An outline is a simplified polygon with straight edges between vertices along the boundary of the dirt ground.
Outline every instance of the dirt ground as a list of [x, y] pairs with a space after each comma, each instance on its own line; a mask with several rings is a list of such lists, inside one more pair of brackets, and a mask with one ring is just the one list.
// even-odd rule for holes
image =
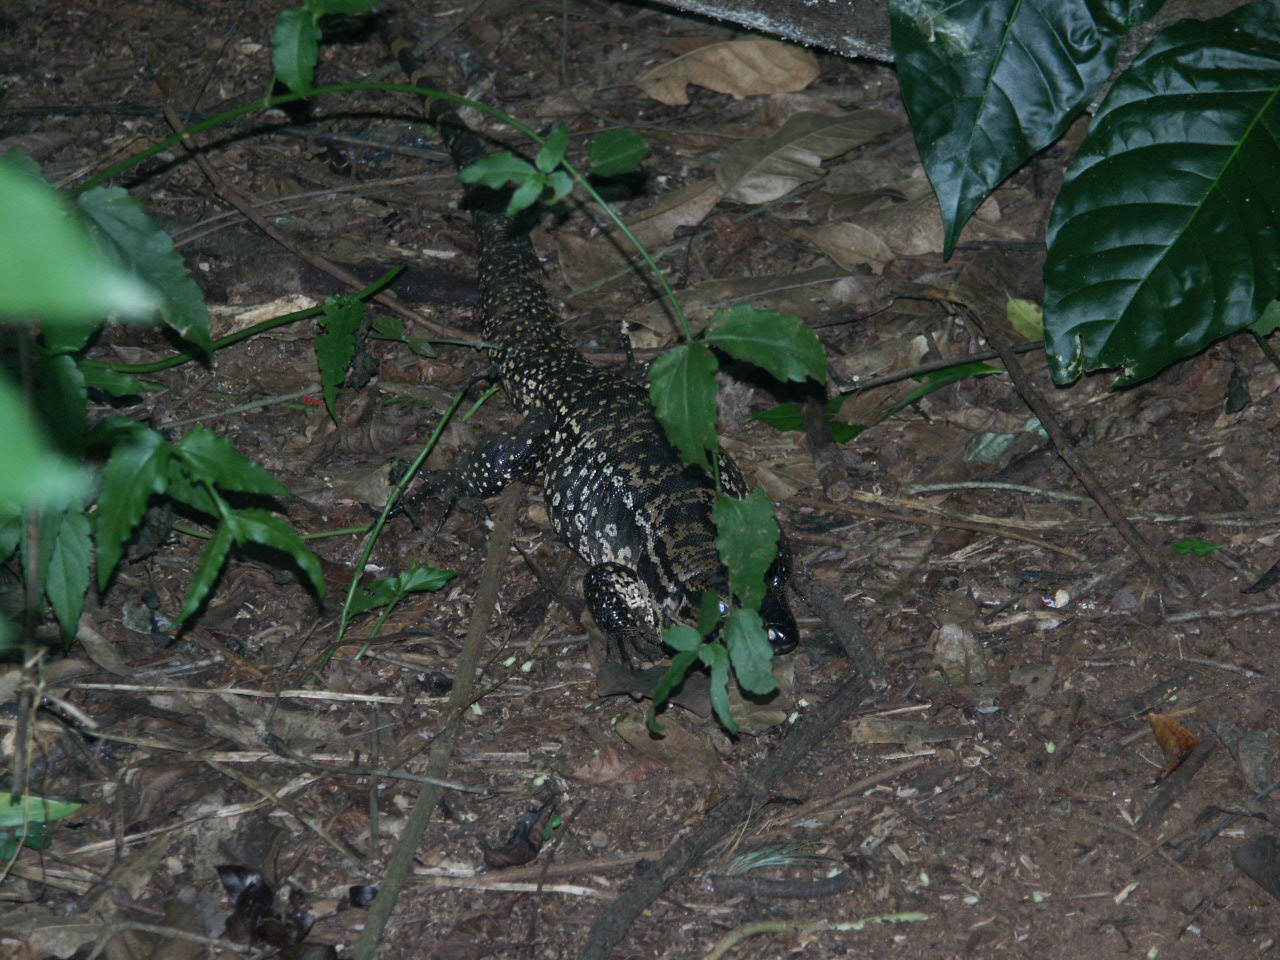
[[[653, 245], [697, 322], [711, 307], [747, 300], [795, 312], [817, 331], [831, 360], [832, 392], [855, 389], [839, 417], [870, 428], [833, 449], [749, 416], [796, 397], [750, 379], [723, 378], [721, 434], [747, 475], [775, 498], [799, 564], [843, 606], [836, 626], [861, 625], [885, 670], [885, 685], [789, 774], [773, 798], [645, 913], [614, 952], [615, 957], [700, 957], [737, 931], [729, 957], [1079, 958], [1276, 956], [1280, 904], [1233, 864], [1233, 853], [1280, 814], [1275, 797], [1257, 798], [1277, 775], [1275, 602], [1269, 591], [1241, 594], [1278, 560], [1280, 373], [1249, 337], [1234, 337], [1130, 391], [1114, 392], [1105, 376], [1055, 390], [1035, 348], [1019, 356], [1086, 460], [1162, 561], [1163, 575], [1139, 560], [1048, 444], [1007, 375], [964, 379], [886, 417], [925, 366], [987, 354], [974, 320], [934, 291], [974, 270], [1035, 301], [1038, 241], [1071, 147], [1047, 150], [997, 193], [947, 262], [891, 69], [817, 55], [819, 75], [801, 91], [739, 97], [690, 85], [687, 105], [662, 104], [634, 84], [644, 71], [706, 44], [741, 38], [725, 27], [622, 2], [567, 2], [415, 5], [408, 15], [427, 32], [454, 25], [437, 47], [441, 75], [457, 83], [465, 66], [483, 98], [540, 128], [566, 121], [577, 158], [590, 134], [619, 125], [641, 133], [654, 151], [618, 208], [632, 220], [681, 187], [711, 183], [724, 151], [770, 134], [795, 111], [891, 110], [900, 121], [821, 167], [824, 176], [772, 203], [725, 200], [673, 224]], [[88, 611], [93, 630], [126, 668], [113, 674], [89, 646], [72, 647], [49, 689], [95, 725], [96, 737], [47, 715], [33, 747], [38, 792], [84, 803], [44, 851], [23, 849], [0, 883], [0, 956], [196, 957], [211, 949], [144, 926], [220, 939], [232, 908], [215, 866], [262, 871], [291, 930], [290, 910], [317, 918], [293, 956], [348, 956], [368, 914], [347, 891], [380, 880], [420, 785], [378, 771], [422, 771], [469, 621], [488, 534], [479, 517], [459, 510], [433, 538], [436, 516], [393, 519], [371, 561], [379, 577], [421, 560], [459, 573], [447, 587], [397, 608], [373, 644], [337, 640], [336, 611], [261, 557], [237, 557], [194, 626], [169, 636], [202, 541], [176, 530], [157, 551], [138, 551]], [[483, 696], [464, 718], [449, 779], [475, 790], [448, 793], [429, 824], [380, 957], [573, 957], [627, 879], [658, 857], [852, 672], [823, 619], [793, 598], [805, 641], [782, 665], [793, 701], [776, 726], [731, 739], [707, 719], [673, 707], [670, 742], [652, 743], [635, 728], [646, 707], [625, 696], [598, 697], [593, 649], [577, 619], [583, 564], [553, 537], [536, 485], [525, 498], [480, 667]], [[199, 137], [213, 181], [180, 149], [161, 154], [120, 180], [172, 234], [211, 303], [217, 336], [346, 289], [299, 254], [324, 256], [366, 281], [404, 264], [396, 292], [414, 336], [475, 328], [474, 255], [455, 175], [408, 96], [365, 94], [319, 100], [309, 117], [271, 113]], [[33, 155], [53, 183], [72, 185], [192, 121], [269, 92], [273, 3], [0, 2], [0, 147]], [[178, 437], [193, 422], [214, 427], [296, 493], [286, 511], [326, 561], [331, 594], [340, 596], [363, 546], [362, 531], [385, 500], [391, 462], [414, 457], [457, 388], [484, 365], [478, 352], [446, 344], [424, 358], [399, 342], [377, 341], [378, 379], [344, 396], [341, 428], [319, 404], [310, 321], [262, 335], [153, 378], [162, 388], [121, 411]], [[673, 342], [647, 287], [631, 275], [602, 285], [598, 232], [582, 212], [542, 224], [535, 237], [572, 338], [601, 363], [621, 365], [627, 336], [643, 360]], [[402, 79], [380, 35], [355, 28], [322, 49], [319, 83]], [[532, 865], [486, 871], [483, 852], [503, 845], [523, 812], [552, 798], [562, 821]], [[517, 419], [499, 395], [446, 433], [441, 463]], [[94, 355], [131, 363], [168, 356], [171, 346], [152, 329], [112, 329]], [[1201, 743], [1186, 766], [1168, 777], [1148, 714], [1172, 716]], [[846, 241], [812, 229], [855, 222], [889, 253], [858, 260]], [[818, 882], [846, 869], [855, 880], [791, 899], [755, 879]], [[232, 199], [251, 203], [291, 249], [246, 221]], [[923, 916], [853, 930], [849, 922], [900, 913]], [[89, 924], [134, 924], [110, 945]], [[1206, 557], [1174, 549], [1192, 538], [1218, 547]]]

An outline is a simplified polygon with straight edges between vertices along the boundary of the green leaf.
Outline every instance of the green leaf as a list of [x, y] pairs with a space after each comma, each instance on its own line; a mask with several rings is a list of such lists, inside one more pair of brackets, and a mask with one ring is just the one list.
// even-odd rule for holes
[[1093, 369], [1122, 367], [1121, 384], [1141, 380], [1223, 336], [1255, 322], [1280, 289], [1280, 0], [1256, 0], [1217, 20], [1179, 22], [1158, 35], [1114, 85], [1096, 113], [1092, 127], [1067, 174], [1047, 232], [1045, 319], [1050, 366], [1055, 380], [1064, 384]]
[[507, 206], [506, 213], [508, 217], [514, 217], [519, 213], [537, 203], [543, 192], [546, 183], [540, 174], [527, 180], [512, 193]]
[[0, 829], [9, 829], [22, 826], [24, 822], [31, 824], [41, 824], [51, 822], [68, 817], [80, 809], [81, 804], [62, 802], [36, 796], [15, 796], [5, 790], [0, 792]]
[[86, 388], [101, 391], [115, 397], [124, 397], [137, 395], [157, 388], [133, 377], [104, 367], [82, 364], [78, 367]]
[[549, 174], [561, 164], [565, 157], [569, 141], [569, 131], [567, 125], [562, 122], [555, 126], [534, 160], [538, 170], [545, 174]]
[[729, 654], [721, 643], [703, 644], [697, 651], [698, 657], [710, 670], [710, 693], [714, 711], [727, 732], [731, 734], [738, 732], [739, 728], [731, 712], [729, 697], [730, 669]]
[[60, 626], [63, 640], [68, 646], [74, 638], [89, 586], [92, 550], [89, 519], [81, 508], [73, 505], [58, 514], [45, 514], [45, 522], [57, 523], [57, 530], [50, 555], [42, 573], [44, 590]]
[[174, 623], [174, 630], [178, 629], [199, 609], [213, 589], [229, 554], [233, 541], [230, 525], [226, 521], [220, 525], [208, 543], [198, 563], [196, 572], [189, 587], [181, 609]]
[[162, 299], [160, 307], [163, 321], [187, 341], [207, 352], [211, 349], [208, 311], [201, 291], [173, 246], [171, 238], [150, 219], [139, 202], [120, 187], [90, 189], [77, 198], [77, 205], [109, 239], [128, 267], [160, 293]]
[[697, 630], [684, 624], [675, 624], [663, 630], [663, 638], [665, 643], [677, 651], [684, 652], [695, 651], [702, 643], [702, 637]]
[[[696, 632], [703, 637], [710, 636], [719, 625], [725, 610], [724, 602], [712, 591], [704, 591], [701, 601]], [[676, 649], [688, 649], [691, 647], [679, 647]]]
[[352, 598], [351, 611], [353, 615], [373, 609], [392, 605], [399, 602], [411, 592], [438, 591], [456, 576], [456, 572], [419, 564], [399, 575], [375, 581], [367, 586], [364, 591]]
[[227, 439], [205, 428], [196, 427], [175, 446], [175, 454], [194, 479], [207, 478], [223, 489], [275, 496], [288, 496], [288, 490], [267, 470], [257, 463], [241, 455]]
[[308, 577], [314, 590], [322, 598], [325, 593], [325, 584], [319, 560], [285, 519], [262, 510], [247, 509], [234, 512], [229, 520], [230, 530], [237, 544], [253, 542], [287, 553]]
[[801, 381], [808, 378], [821, 383], [826, 381], [826, 357], [814, 332], [794, 316], [745, 304], [740, 304], [727, 310], [718, 311], [708, 324], [705, 337], [707, 343], [720, 349], [737, 359], [759, 366], [780, 380]]
[[1024, 339], [1028, 341], [1034, 341], [1042, 339], [1044, 335], [1043, 313], [1039, 305], [1032, 301], [1020, 298], [1007, 297], [1006, 308], [1006, 318], [1014, 330]]
[[318, 48], [321, 32], [317, 24], [318, 15], [304, 8], [282, 10], [278, 15], [272, 34], [272, 66], [277, 77], [294, 93], [305, 94], [311, 90], [318, 53]]
[[589, 141], [587, 151], [590, 164], [589, 171], [591, 175], [604, 177], [615, 176], [632, 172], [649, 152], [649, 147], [643, 138], [633, 131], [625, 129], [610, 129], [602, 132]]
[[558, 202], [571, 193], [574, 186], [573, 180], [568, 173], [562, 170], [555, 170], [547, 176], [547, 185], [552, 191], [551, 203]]
[[773, 650], [760, 615], [755, 610], [737, 609], [730, 614], [726, 621], [722, 632], [739, 685], [748, 692], [763, 696], [771, 693], [778, 688], [778, 682], [772, 671]]
[[718, 552], [728, 571], [731, 589], [744, 608], [758, 610], [765, 593], [764, 575], [776, 556], [779, 537], [779, 528], [771, 501], [757, 488], [743, 500], [720, 494], [717, 498], [713, 516], [717, 531], [716, 544]]
[[509, 183], [523, 184], [532, 178], [541, 182], [535, 167], [524, 160], [516, 157], [509, 151], [505, 151], [477, 160], [460, 170], [458, 176], [461, 181], [468, 184], [475, 183], [494, 189], [501, 189]]
[[715, 371], [719, 365], [709, 349], [700, 342], [679, 345], [656, 359], [650, 366], [650, 395], [657, 415], [672, 442], [687, 462], [704, 466], [708, 464], [705, 450], [718, 448]]
[[[784, 403], [764, 411], [752, 414], [752, 418], [765, 423], [780, 431], [801, 432], [806, 429], [803, 407], [797, 403]], [[857, 437], [867, 427], [849, 424], [836, 418], [849, 393], [841, 393], [829, 398], [826, 404], [828, 419], [834, 440], [839, 443], [845, 443]]]
[[1261, 337], [1267, 337], [1280, 327], [1280, 300], [1273, 300], [1263, 311], [1260, 317], [1249, 328], [1252, 332]]
[[158, 307], [155, 294], [136, 278], [113, 266], [96, 248], [61, 196], [31, 172], [32, 165], [28, 159], [12, 153], [0, 157], [0, 223], [7, 227], [0, 231], [0, 318], [25, 320], [36, 317], [59, 324], [72, 324], [89, 331], [106, 315], [114, 310], [131, 317], [147, 317]]
[[0, 501], [33, 506], [55, 506], [75, 501], [87, 492], [90, 478], [86, 472], [53, 452], [46, 439], [33, 422], [26, 402], [5, 378], [0, 377], [0, 448], [4, 453], [0, 468]]
[[1180, 555], [1193, 555], [1199, 557], [1206, 556], [1220, 548], [1216, 545], [1198, 538], [1183, 538], [1174, 544], [1174, 552]]
[[1061, 136], [1074, 116], [1086, 107], [1108, 76], [1115, 62], [1118, 40], [1116, 17], [1109, 16], [1099, 23], [1084, 0], [890, 0], [891, 28], [898, 78], [922, 160], [940, 202], [945, 229], [944, 255], [949, 257], [965, 222], [986, 196], [1028, 158]]
[[904, 409], [922, 398], [951, 384], [970, 377], [980, 377], [1003, 373], [1002, 369], [980, 361], [968, 361], [955, 364], [926, 374], [918, 378], [922, 383], [908, 394], [885, 413], [882, 420]]
[[75, 359], [67, 354], [39, 356], [35, 364], [33, 398], [36, 408], [47, 432], [61, 450], [69, 455], [78, 456], [82, 453], [87, 429], [87, 393], [83, 379]]
[[339, 390], [346, 377], [355, 354], [355, 338], [365, 314], [365, 304], [350, 295], [327, 299], [323, 305], [324, 316], [320, 320], [326, 331], [315, 338], [314, 347], [321, 376], [324, 400], [331, 417], [335, 423], [339, 421], [336, 405]]
[[[699, 658], [698, 650], [702, 647], [700, 642], [698, 647], [677, 652], [673, 657], [671, 663], [666, 672], [654, 689], [652, 705], [647, 717], [647, 725], [651, 732], [659, 735], [662, 729], [656, 718], [656, 712], [667, 701], [671, 694], [684, 680], [693, 665]], [[664, 629], [664, 639], [671, 644], [670, 633], [683, 625]]]
[[111, 454], [102, 472], [102, 479], [95, 522], [98, 590], [105, 590], [123, 552], [123, 545], [143, 515], [151, 496], [166, 490], [169, 459], [173, 450], [157, 432], [123, 418], [113, 418], [114, 422], [94, 432], [112, 440]]
[[324, 14], [343, 14], [352, 16], [362, 14], [372, 10], [377, 0], [307, 0], [307, 5], [312, 9]]

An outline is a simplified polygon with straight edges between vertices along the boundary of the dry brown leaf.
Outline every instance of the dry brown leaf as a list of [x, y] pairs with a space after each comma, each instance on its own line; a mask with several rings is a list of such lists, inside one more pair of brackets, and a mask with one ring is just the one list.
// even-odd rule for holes
[[624, 752], [613, 745], [606, 745], [591, 760], [572, 771], [572, 776], [586, 783], [597, 785], [623, 785], [637, 783], [664, 769], [663, 764], [651, 758]]
[[689, 102], [686, 87], [691, 83], [740, 99], [746, 96], [800, 90], [812, 83], [820, 73], [816, 57], [804, 48], [774, 40], [752, 39], [709, 44], [650, 69], [636, 82], [649, 97], [670, 105], [684, 105]]
[[840, 156], [886, 132], [902, 125], [902, 115], [889, 111], [868, 109], [847, 113], [799, 113], [792, 116], [772, 135], [739, 142], [725, 152], [716, 169], [716, 177], [727, 198], [749, 204], [759, 204], [778, 199], [797, 187], [822, 177], [821, 162]]
[[801, 227], [794, 229], [793, 234], [812, 243], [839, 265], [848, 270], [854, 270], [865, 264], [870, 266], [874, 274], [880, 274], [888, 263], [897, 256], [882, 239], [869, 229], [854, 223], [844, 222], [812, 227]]
[[715, 782], [723, 772], [722, 763], [713, 748], [705, 740], [686, 730], [666, 715], [660, 719], [663, 732], [661, 738], [653, 736], [642, 721], [627, 719], [618, 722], [614, 729], [624, 740], [643, 755], [670, 769], [679, 775], [696, 782]]
[[1198, 739], [1184, 727], [1172, 716], [1152, 713], [1145, 716], [1166, 759], [1166, 763], [1157, 779], [1166, 777], [1179, 767], [1198, 747]]

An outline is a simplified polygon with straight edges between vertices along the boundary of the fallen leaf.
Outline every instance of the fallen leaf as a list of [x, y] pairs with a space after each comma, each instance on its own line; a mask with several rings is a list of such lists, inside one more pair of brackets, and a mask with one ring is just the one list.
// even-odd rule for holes
[[725, 151], [716, 169], [716, 178], [728, 199], [750, 204], [766, 203], [783, 196], [799, 186], [822, 177], [821, 163], [844, 154], [886, 132], [902, 125], [902, 116], [890, 111], [869, 109], [848, 113], [828, 114], [804, 112], [793, 115], [774, 133], [766, 137], [742, 141]]
[[588, 762], [573, 770], [571, 776], [583, 782], [595, 785], [624, 785], [637, 783], [665, 769], [663, 764], [651, 758], [623, 752], [613, 745], [606, 745]]
[[1149, 713], [1145, 718], [1152, 728], [1158, 743], [1166, 759], [1166, 763], [1156, 780], [1166, 777], [1179, 767], [1198, 747], [1198, 739], [1170, 715]]
[[625, 741], [642, 754], [671, 769], [673, 773], [699, 783], [715, 783], [723, 774], [723, 764], [710, 744], [682, 727], [667, 715], [660, 718], [663, 730], [662, 737], [653, 736], [643, 721], [627, 719], [619, 721], [614, 729]]
[[648, 96], [669, 105], [688, 105], [687, 84], [692, 83], [740, 99], [745, 96], [795, 91], [805, 88], [817, 78], [820, 72], [816, 56], [804, 48], [774, 40], [754, 39], [710, 44], [654, 67], [641, 76], [637, 83]]

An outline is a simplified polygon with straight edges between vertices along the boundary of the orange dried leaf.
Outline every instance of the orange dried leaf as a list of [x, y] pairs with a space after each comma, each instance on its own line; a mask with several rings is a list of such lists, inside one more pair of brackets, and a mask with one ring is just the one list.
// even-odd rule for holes
[[1198, 747], [1198, 741], [1196, 737], [1171, 716], [1162, 714], [1148, 714], [1145, 718], [1152, 728], [1158, 744], [1167, 760], [1157, 780], [1166, 777], [1179, 767]]

